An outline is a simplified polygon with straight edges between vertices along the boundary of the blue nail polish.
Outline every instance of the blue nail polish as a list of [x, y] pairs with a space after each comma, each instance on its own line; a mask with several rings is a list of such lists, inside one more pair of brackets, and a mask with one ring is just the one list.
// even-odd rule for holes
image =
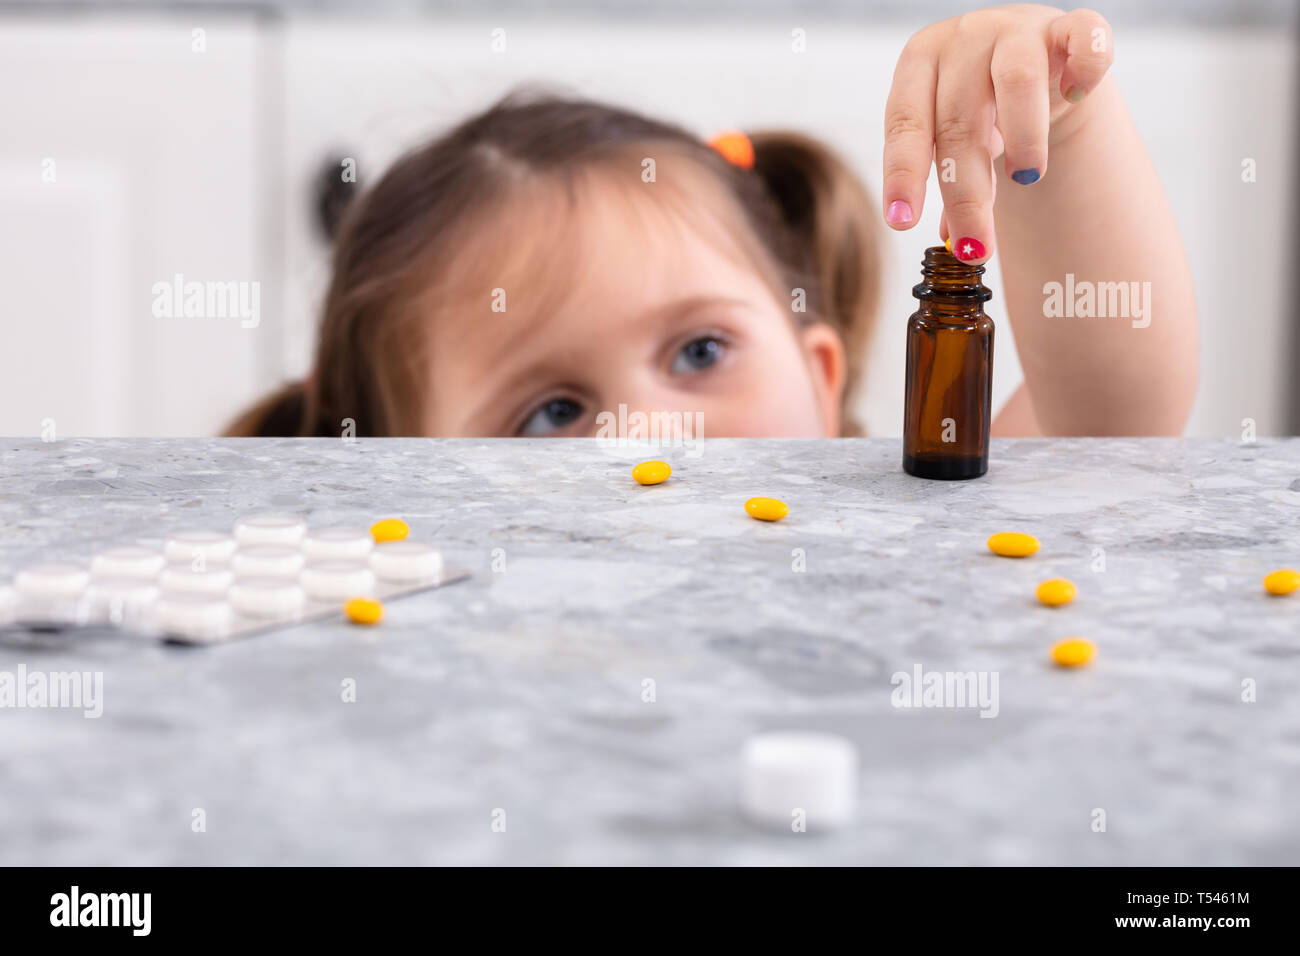
[[1040, 176], [1039, 170], [1035, 168], [1017, 170], [1011, 174], [1011, 178], [1017, 183], [1023, 185], [1029, 185], [1034, 183], [1039, 180]]

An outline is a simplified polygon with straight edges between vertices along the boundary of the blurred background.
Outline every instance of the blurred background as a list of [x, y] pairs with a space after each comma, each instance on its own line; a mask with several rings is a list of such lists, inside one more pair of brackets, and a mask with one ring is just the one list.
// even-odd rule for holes
[[[894, 64], [906, 38], [926, 24], [986, 4], [929, 0], [770, 2], [766, 0], [675, 0], [657, 3], [398, 0], [240, 3], [0, 3], [0, 285], [5, 312], [0, 355], [0, 434], [36, 436], [52, 422], [59, 436], [215, 434], [249, 400], [308, 371], [318, 309], [328, 276], [328, 248], [321, 226], [325, 169], [335, 181], [343, 158], [355, 159], [358, 188], [374, 181], [397, 154], [525, 82], [609, 100], [684, 124], [706, 137], [721, 128], [795, 127], [827, 139], [855, 163], [873, 191], [879, 192], [883, 110]], [[1300, 432], [1299, 354], [1286, 222], [1296, 214], [1296, 0], [1126, 0], [1093, 4], [1116, 28], [1116, 77], [1166, 185], [1193, 265], [1202, 326], [1200, 392], [1187, 434], [1238, 438], [1248, 417], [1262, 435]], [[940, 206], [933, 176], [923, 222], [911, 234], [891, 234], [881, 329], [871, 356], [860, 418], [874, 436], [901, 434], [904, 329], [923, 248], [936, 239]], [[154, 286], [181, 274], [188, 280], [258, 282], [261, 320], [160, 318], [153, 315]], [[1021, 380], [1008, 321], [1000, 321], [994, 402], [1003, 401]], [[989, 315], [1002, 320], [1000, 277], [993, 261]], [[794, 30], [804, 30], [806, 52], [792, 52]]]

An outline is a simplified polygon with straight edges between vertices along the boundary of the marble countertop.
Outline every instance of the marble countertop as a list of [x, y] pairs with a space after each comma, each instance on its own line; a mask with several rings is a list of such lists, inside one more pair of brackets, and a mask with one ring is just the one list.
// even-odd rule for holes
[[[215, 648], [182, 648], [101, 632], [9, 638], [0, 647], [0, 670], [103, 672], [103, 716], [90, 720], [77, 710], [0, 708], [0, 864], [1300, 864], [1300, 595], [1273, 599], [1260, 588], [1266, 571], [1300, 564], [1300, 440], [1024, 440], [995, 442], [989, 475], [971, 483], [926, 482], [901, 473], [897, 440], [725, 440], [657, 453], [675, 466], [668, 484], [642, 488], [629, 479], [636, 453], [583, 440], [122, 440], [5, 441], [0, 447], [0, 573], [172, 529], [225, 528], [245, 512], [286, 511], [329, 525], [397, 515], [474, 575], [468, 581], [391, 603], [381, 628], [314, 623]], [[815, 729], [848, 737], [860, 753], [859, 815], [851, 826], [829, 833], [760, 830], [738, 813], [740, 750], [754, 732]], [[974, 707], [898, 708], [894, 674], [937, 671], [997, 675], [997, 716], [987, 720]], [[1069, 672], [1048, 663], [1053, 641], [1084, 635], [1100, 648], [1093, 667]], [[984, 539], [1005, 529], [1032, 532], [1043, 546], [1021, 562], [991, 556]], [[1056, 575], [1076, 581], [1080, 598], [1062, 609], [1036, 604], [1035, 584]], [[741, 507], [754, 494], [782, 498], [791, 514], [775, 525], [750, 520]]]

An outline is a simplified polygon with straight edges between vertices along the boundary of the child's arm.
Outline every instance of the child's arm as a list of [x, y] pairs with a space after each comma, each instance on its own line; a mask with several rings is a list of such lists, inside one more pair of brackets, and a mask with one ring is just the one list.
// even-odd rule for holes
[[[1156, 174], [1112, 79], [1105, 77], [1112, 58], [1111, 29], [1097, 13], [1025, 5], [987, 10], [935, 24], [913, 37], [900, 60], [886, 114], [885, 209], [895, 228], [907, 228], [918, 219], [933, 146], [945, 206], [944, 223], [956, 255], [980, 263], [994, 252], [994, 215], [1009, 314], [1026, 381], [995, 424], [998, 432], [1061, 434], [1175, 434], [1182, 431], [1194, 397], [1197, 371], [1196, 309], [1190, 274], [1173, 217]], [[1091, 318], [1070, 315], [1091, 296], [1095, 311], [1119, 309], [1125, 314]], [[916, 210], [909, 224], [888, 212], [900, 200]], [[1025, 186], [1009, 178], [1013, 172], [1038, 170], [1042, 179]], [[1044, 286], [1060, 284], [1055, 298]]]

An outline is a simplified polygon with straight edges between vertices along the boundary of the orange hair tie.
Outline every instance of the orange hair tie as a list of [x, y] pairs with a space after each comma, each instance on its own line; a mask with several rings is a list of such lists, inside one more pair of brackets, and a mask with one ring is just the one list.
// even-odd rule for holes
[[737, 130], [729, 130], [718, 133], [707, 144], [717, 151], [729, 162], [743, 169], [751, 169], [754, 164], [755, 155], [752, 143], [746, 134]]

